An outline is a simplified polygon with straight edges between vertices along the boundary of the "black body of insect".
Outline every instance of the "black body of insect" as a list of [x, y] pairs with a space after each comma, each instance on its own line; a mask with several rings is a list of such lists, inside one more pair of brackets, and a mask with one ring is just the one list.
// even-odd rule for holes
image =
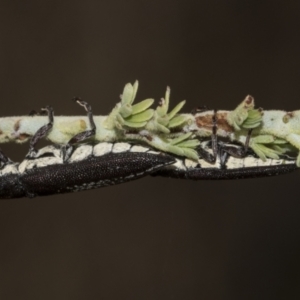
[[48, 134], [53, 125], [53, 110], [48, 105], [45, 109], [48, 114], [49, 120], [48, 124], [40, 128], [30, 141], [29, 152], [23, 162], [19, 164], [13, 163], [0, 151], [0, 161], [2, 165], [0, 172], [0, 198], [5, 199], [9, 198], [32, 197], [85, 190], [117, 184], [137, 179], [147, 175], [160, 176], [198, 180], [209, 179], [235, 179], [278, 175], [290, 172], [296, 169], [295, 160], [270, 160], [265, 163], [249, 154], [248, 147], [251, 131], [243, 148], [218, 142], [216, 134], [217, 122], [214, 116], [213, 121], [213, 129], [211, 142], [208, 150], [202, 145], [198, 150], [201, 158], [196, 163], [188, 159], [158, 152], [145, 146], [132, 145], [128, 143], [101, 143], [93, 145], [75, 145], [95, 135], [96, 128], [90, 105], [80, 99], [76, 99], [77, 103], [84, 107], [87, 113], [91, 129], [77, 134], [64, 147], [54, 146], [49, 146], [36, 151], [35, 146], [37, 142]]

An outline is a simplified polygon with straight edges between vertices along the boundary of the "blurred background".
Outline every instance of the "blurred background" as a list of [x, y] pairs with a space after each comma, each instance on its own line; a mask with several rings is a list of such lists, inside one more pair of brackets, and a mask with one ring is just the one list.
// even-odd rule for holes
[[[32, 199], [4, 200], [0, 202], [0, 299], [265, 299], [300, 299], [300, 207], [299, 190], [300, 172], [279, 177], [234, 181], [189, 181], [151, 177], [120, 185], [85, 192]], [[138, 79], [140, 83], [137, 100], [153, 97], [157, 101], [164, 95], [167, 84], [172, 88], [171, 105], [186, 98], [185, 112], [202, 105], [218, 109], [233, 109], [248, 93], [255, 97], [257, 105], [267, 109], [300, 110], [300, 30], [300, 1], [197, 1], [193, 0], [127, 1], [57, 1], [4, 1], [0, 5], [0, 76], [1, 116], [22, 115], [49, 104], [54, 107], [56, 115], [83, 115], [83, 109], [69, 100], [74, 96], [80, 96], [91, 104], [95, 114], [107, 114], [114, 107], [125, 84]], [[22, 145], [0, 145], [13, 160], [22, 160], [28, 149], [28, 144]]]

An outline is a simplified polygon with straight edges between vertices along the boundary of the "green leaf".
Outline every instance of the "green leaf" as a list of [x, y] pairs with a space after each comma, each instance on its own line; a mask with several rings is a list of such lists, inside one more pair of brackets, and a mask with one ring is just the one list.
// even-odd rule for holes
[[162, 98], [161, 97], [160, 104], [156, 109], [157, 114], [159, 117], [163, 117], [165, 116], [167, 111], [166, 107], [165, 100], [166, 99]]
[[180, 111], [185, 104], [187, 102], [184, 100], [182, 101], [176, 105], [170, 113], [168, 113], [168, 116], [170, 120]]
[[133, 91], [133, 86], [129, 83], [127, 83], [124, 88], [123, 93], [121, 97], [121, 100], [122, 106], [130, 104], [128, 105], [130, 105], [132, 101], [133, 95], [134, 89]]
[[276, 154], [276, 150], [269, 148], [261, 144], [259, 146], [260, 150], [264, 152], [265, 156], [271, 158], [275, 159], [279, 159], [279, 157], [277, 153]]
[[170, 90], [170, 89], [171, 88], [167, 87], [165, 95], [165, 98], [162, 98], [161, 101], [161, 105], [157, 107], [156, 111], [157, 111], [158, 116], [162, 117], [166, 115], [168, 111], [169, 107]]
[[260, 123], [261, 122], [261, 118], [247, 118], [243, 124], [243, 126], [246, 124], [251, 124]]
[[122, 107], [120, 108], [119, 113], [123, 116], [121, 117], [125, 118], [131, 115], [132, 113], [132, 108], [131, 106], [127, 104], [127, 105], [120, 106]]
[[123, 119], [123, 124], [128, 127], [133, 128], [140, 128], [144, 127], [147, 123], [148, 122], [143, 122], [137, 123], [124, 120]]
[[262, 111], [258, 109], [255, 110], [253, 109], [248, 112], [248, 116], [242, 125], [243, 128], [255, 128], [261, 125], [262, 119]]
[[193, 133], [192, 132], [188, 132], [190, 133], [183, 134], [178, 137], [171, 140], [170, 143], [171, 145], [175, 145], [178, 144], [183, 141], [189, 138]]
[[248, 111], [248, 118], [251, 119], [256, 118], [254, 119], [262, 118], [263, 113], [261, 109], [252, 109]]
[[252, 123], [246, 122], [244, 123], [243, 123], [242, 127], [246, 129], [250, 129], [255, 128], [259, 126], [260, 126], [261, 123], [259, 122]]
[[187, 118], [188, 117], [181, 115], [179, 115], [175, 117], [169, 122], [168, 127], [168, 128], [172, 128], [177, 127], [181, 125], [185, 122], [186, 122]]
[[123, 117], [119, 114], [117, 115], [116, 116], [116, 120], [122, 125], [123, 125], [125, 121]]
[[147, 99], [145, 100], [144, 100], [132, 106], [132, 114], [134, 115], [141, 112], [145, 111], [147, 109], [153, 104], [154, 100], [155, 99]]
[[199, 157], [197, 151], [194, 150], [189, 148], [182, 148], [185, 156], [195, 161], [198, 161]]
[[286, 144], [289, 143], [285, 140], [284, 139], [276, 138], [273, 143], [276, 144]]
[[137, 114], [129, 116], [130, 117], [126, 118], [126, 121], [135, 123], [144, 122], [148, 121], [153, 117], [154, 111], [153, 109], [147, 109], [147, 110]]
[[179, 156], [185, 156], [184, 151], [183, 149], [177, 146], [173, 145], [168, 145], [167, 151], [175, 154]]
[[272, 135], [259, 135], [261, 136], [256, 136], [251, 138], [251, 140], [253, 143], [260, 144], [266, 144], [273, 143], [275, 139]]
[[286, 151], [287, 150], [283, 147], [276, 145], [272, 145], [272, 150], [273, 148], [276, 152], [277, 153], [280, 155], [284, 154]]
[[134, 84], [133, 83], [133, 87], [132, 98], [130, 104], [132, 104], [135, 98], [137, 93], [138, 87], [139, 84], [137, 80], [136, 80]]
[[169, 122], [169, 120], [167, 116], [163, 116], [165, 117], [158, 117], [156, 121], [160, 124], [166, 126], [167, 126], [167, 125]]
[[155, 126], [156, 130], [166, 134], [169, 134], [170, 132], [170, 130], [166, 127], [158, 123], [156, 123]]
[[247, 113], [252, 110], [253, 110], [254, 106], [254, 100], [251, 96], [247, 96], [243, 102], [234, 110], [229, 113], [228, 112], [227, 119], [228, 123], [234, 127], [236, 131], [237, 130], [240, 130], [240, 127], [242, 124], [247, 118], [249, 114]]
[[177, 145], [180, 147], [185, 148], [195, 148], [200, 145], [200, 144], [199, 140], [195, 139], [193, 139], [191, 140], [185, 141]]
[[253, 144], [251, 147], [252, 149], [259, 157], [261, 159], [264, 161], [266, 161], [266, 157], [265, 153], [261, 150], [257, 144]]

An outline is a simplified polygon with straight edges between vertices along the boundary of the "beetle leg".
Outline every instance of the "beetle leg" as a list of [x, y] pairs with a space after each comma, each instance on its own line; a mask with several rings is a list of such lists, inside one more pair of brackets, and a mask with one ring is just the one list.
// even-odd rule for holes
[[250, 140], [252, 131], [252, 129], [251, 128], [248, 132], [245, 143], [243, 146], [236, 147], [234, 146], [223, 145], [219, 145], [219, 152], [220, 158], [221, 168], [226, 168], [226, 162], [229, 155], [235, 158], [239, 158], [241, 159], [246, 157], [249, 147]]
[[91, 129], [77, 134], [69, 140], [68, 145], [70, 146], [74, 144], [78, 143], [91, 137], [95, 135], [96, 131], [96, 126], [93, 119], [93, 115], [92, 113], [91, 106], [86, 102], [77, 97], [78, 98], [74, 98], [74, 102], [75, 101], [80, 105], [84, 107], [87, 113]]
[[1, 167], [3, 167], [9, 164], [13, 163], [4, 153], [1, 148], [0, 151], [0, 161]]
[[212, 118], [212, 127], [211, 144], [212, 154], [201, 147], [200, 146], [197, 150], [200, 156], [206, 161], [212, 164], [214, 164], [215, 163], [217, 159], [219, 146], [218, 147], [217, 130], [217, 113], [215, 109]]
[[65, 146], [63, 146], [62, 150], [64, 161], [68, 160], [71, 154], [72, 150], [72, 146], [94, 136], [96, 132], [96, 126], [94, 122], [93, 117], [91, 106], [86, 102], [77, 97], [73, 99], [73, 100], [80, 105], [83, 106], [87, 113], [87, 114], [91, 129], [81, 132], [72, 137], [69, 141]]
[[29, 112], [28, 115], [29, 116], [42, 116], [47, 115], [47, 111], [46, 110], [42, 108], [41, 111], [42, 112], [38, 112], [35, 110], [34, 109]]
[[[268, 158], [264, 161], [248, 152], [249, 143], [251, 132], [249, 132], [246, 141], [245, 146], [237, 146], [234, 144], [224, 144], [221, 142], [218, 143], [218, 159], [216, 164], [212, 165], [207, 163], [207, 160], [201, 156], [197, 163], [185, 158], [176, 157], [176, 163], [158, 170], [151, 174], [153, 176], [162, 176], [197, 180], [210, 179], [216, 180], [223, 179], [231, 179], [254, 178], [270, 176], [275, 176], [291, 172], [297, 170], [296, 159], [283, 156], [276, 159]], [[211, 151], [211, 143], [207, 145], [204, 141], [202, 150], [212, 157], [214, 156], [207, 151]], [[231, 150], [227, 152], [228, 149]]]
[[37, 111], [33, 109], [34, 110], [31, 110], [28, 114], [28, 116], [34, 116], [38, 115], [38, 112]]
[[36, 151], [35, 147], [38, 141], [46, 136], [52, 128], [54, 119], [53, 117], [54, 113], [53, 114], [53, 109], [51, 106], [47, 106], [44, 108], [42, 108], [42, 111], [46, 111], [48, 115], [49, 121], [46, 125], [42, 126], [34, 135], [30, 141], [29, 150], [29, 151], [26, 157], [29, 158], [34, 158], [37, 151]]
[[229, 155], [230, 155], [236, 158], [244, 158], [247, 154], [249, 147], [250, 140], [252, 131], [252, 129], [249, 130], [246, 139], [244, 146], [240, 147], [230, 146], [226, 145], [222, 145], [218, 143], [217, 134], [217, 113], [215, 109], [212, 118], [212, 127], [211, 146], [212, 154], [204, 149], [200, 147], [198, 148], [198, 152], [204, 160], [212, 164], [216, 162], [218, 155], [219, 155], [222, 168], [225, 168], [226, 161]]
[[213, 124], [212, 131], [212, 149], [214, 158], [214, 162], [216, 161], [218, 153], [218, 148], [217, 131], [217, 112], [215, 109], [214, 112], [212, 119]]
[[192, 109], [191, 114], [194, 115], [198, 113], [204, 112], [209, 110], [209, 108], [205, 105], [198, 107]]

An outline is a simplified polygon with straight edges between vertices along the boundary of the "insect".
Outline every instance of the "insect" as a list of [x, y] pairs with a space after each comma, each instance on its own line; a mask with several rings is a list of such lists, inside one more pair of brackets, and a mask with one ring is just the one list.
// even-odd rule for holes
[[[48, 122], [39, 128], [32, 137], [29, 144], [29, 151], [22, 163], [13, 163], [1, 150], [0, 155], [1, 168], [0, 173], [0, 198], [10, 198], [31, 197], [79, 191], [108, 186], [133, 180], [149, 175], [198, 180], [203, 179], [234, 179], [277, 175], [287, 173], [297, 169], [295, 158], [283, 155], [279, 158], [268, 158], [264, 161], [248, 148], [252, 130], [248, 131], [245, 144], [241, 146], [227, 140], [223, 141], [217, 139], [217, 114], [215, 110], [212, 120], [212, 130], [211, 137], [200, 139], [196, 146], [197, 160], [172, 153], [167, 153], [151, 147], [142, 140], [138, 143], [125, 141], [95, 142], [93, 139], [97, 130], [90, 104], [76, 97], [75, 101], [86, 109], [89, 128], [71, 137], [65, 145], [52, 145], [36, 150], [36, 146], [39, 140], [49, 135], [54, 126], [55, 120], [52, 107], [48, 106], [43, 109], [47, 112]], [[195, 144], [186, 142], [185, 146]], [[145, 133], [146, 138], [153, 138], [149, 136]]]
[[[300, 137], [300, 111], [291, 112], [257, 109], [255, 107], [253, 97], [248, 96], [233, 110], [219, 110], [197, 109], [188, 114], [180, 112], [185, 103], [183, 100], [170, 110], [170, 88], [167, 88], [165, 95], [160, 101], [156, 108], [151, 108], [155, 99], [146, 99], [138, 103], [134, 103], [138, 87], [137, 80], [133, 85], [129, 83], [125, 85], [120, 101], [108, 115], [92, 117], [96, 128], [95, 133], [92, 138], [94, 142], [102, 142], [129, 141], [137, 144], [142, 143], [159, 151], [173, 155], [185, 157], [196, 161], [199, 157], [197, 149], [204, 138], [216, 136], [220, 138], [224, 138], [230, 143], [238, 143], [245, 146], [250, 130], [252, 134], [247, 146], [263, 161], [269, 158], [277, 159], [290, 152], [298, 153], [296, 164], [300, 168]], [[21, 143], [30, 139], [42, 127], [46, 125], [48, 121], [45, 116], [18, 116], [0, 118], [0, 143], [11, 142]], [[57, 116], [51, 130], [46, 137], [55, 144], [67, 144], [74, 136], [87, 130], [90, 122], [87, 116]], [[213, 130], [214, 117], [217, 123], [216, 131]]]

